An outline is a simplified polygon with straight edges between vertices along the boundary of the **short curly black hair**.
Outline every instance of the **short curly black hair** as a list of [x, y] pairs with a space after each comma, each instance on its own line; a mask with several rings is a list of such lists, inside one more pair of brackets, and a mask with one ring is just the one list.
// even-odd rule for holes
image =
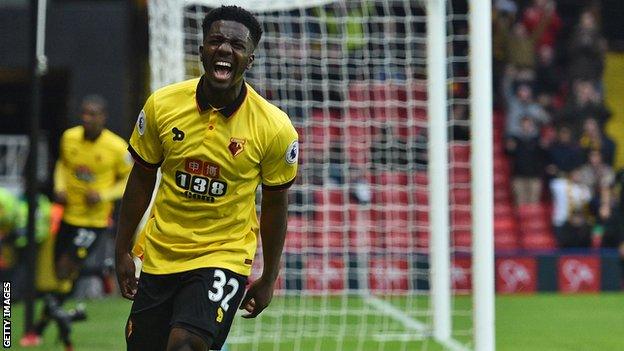
[[234, 21], [242, 24], [248, 28], [252, 40], [255, 48], [258, 44], [263, 33], [261, 25], [252, 13], [238, 6], [220, 6], [222, 7], [215, 8], [208, 12], [205, 17], [202, 24], [204, 39], [207, 35], [207, 33], [210, 29], [214, 21], [225, 20]]

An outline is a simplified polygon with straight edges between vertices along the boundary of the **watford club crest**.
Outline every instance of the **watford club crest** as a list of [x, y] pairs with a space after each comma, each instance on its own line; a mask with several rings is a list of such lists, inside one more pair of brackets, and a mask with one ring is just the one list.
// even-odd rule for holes
[[242, 139], [235, 138], [231, 138], [230, 141], [228, 148], [230, 152], [234, 157], [240, 154], [244, 149], [244, 145], [246, 140]]

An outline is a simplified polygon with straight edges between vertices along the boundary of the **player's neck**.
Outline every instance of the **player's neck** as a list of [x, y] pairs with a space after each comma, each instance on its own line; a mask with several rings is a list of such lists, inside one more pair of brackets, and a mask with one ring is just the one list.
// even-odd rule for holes
[[216, 89], [210, 86], [209, 82], [206, 78], [203, 82], [202, 87], [203, 93], [207, 100], [210, 106], [215, 109], [219, 109], [229, 105], [233, 103], [237, 99], [240, 94], [244, 81], [242, 79], [231, 88], [226, 90]]
[[84, 132], [84, 139], [91, 141], [95, 141], [102, 133], [103, 129], [98, 131], [88, 132], [86, 129]]

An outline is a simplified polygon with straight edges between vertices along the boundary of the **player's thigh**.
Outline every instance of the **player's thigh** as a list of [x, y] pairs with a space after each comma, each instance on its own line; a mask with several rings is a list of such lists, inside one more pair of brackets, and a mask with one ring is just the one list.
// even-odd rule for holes
[[177, 283], [179, 280], [179, 275], [152, 275], [143, 272], [139, 280], [137, 291], [126, 326], [126, 333], [125, 331], [128, 351], [143, 350], [166, 350], [168, 336], [170, 330], [173, 305], [173, 296], [177, 288]]
[[212, 349], [219, 349], [223, 345], [228, 334], [235, 314], [244, 294], [247, 278], [225, 269], [215, 268], [203, 268], [186, 273], [180, 289], [175, 296], [172, 320], [172, 327], [182, 328], [204, 338]]
[[154, 350], [155, 351], [165, 351], [169, 332], [170, 312], [166, 310], [166, 306], [163, 306], [136, 313], [131, 313], [126, 323], [125, 334], [128, 351]]
[[198, 335], [186, 329], [178, 327], [174, 327], [170, 329], [167, 347], [167, 351], [189, 350], [198, 351], [205, 351], [209, 350], [212, 343], [212, 338]]

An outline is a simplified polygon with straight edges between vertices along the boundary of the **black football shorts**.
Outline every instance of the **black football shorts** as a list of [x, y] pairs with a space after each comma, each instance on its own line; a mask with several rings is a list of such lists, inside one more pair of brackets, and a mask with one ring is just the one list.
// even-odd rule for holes
[[71, 225], [62, 221], [56, 237], [54, 252], [56, 261], [61, 255], [68, 254], [75, 262], [83, 262], [88, 256], [91, 250], [96, 247], [97, 242], [104, 234], [107, 228], [83, 227], [79, 227]]
[[220, 350], [224, 344], [237, 310], [244, 295], [247, 278], [223, 268], [201, 268], [185, 272], [159, 275], [142, 272], [126, 328], [127, 351], [150, 350], [165, 350], [171, 328], [175, 327], [184, 329], [201, 337], [208, 342], [211, 350]]

